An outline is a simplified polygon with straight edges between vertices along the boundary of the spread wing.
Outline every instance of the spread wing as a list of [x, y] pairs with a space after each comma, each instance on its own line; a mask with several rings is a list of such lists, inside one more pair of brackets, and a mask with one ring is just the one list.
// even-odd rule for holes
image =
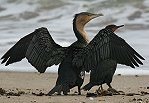
[[100, 31], [99, 32], [88, 45], [88, 46], [83, 49], [76, 55], [73, 61], [73, 64], [78, 67], [81, 67], [85, 68], [86, 71], [88, 71], [94, 68], [96, 68], [96, 65], [102, 61], [107, 59], [111, 59], [116, 61], [117, 63], [129, 66], [133, 68], [136, 66], [138, 67], [140, 63], [141, 65], [143, 64], [140, 59], [145, 60], [142, 56], [138, 53], [123, 39], [117, 36], [116, 34], [109, 30], [104, 29]]
[[3, 59], [1, 63], [5, 63], [6, 62], [5, 66], [6, 66], [15, 62], [21, 61], [24, 57], [25, 59], [25, 56], [26, 52], [31, 40], [32, 40], [33, 36], [34, 36], [34, 32], [22, 38], [12, 47], [3, 55], [1, 59]]
[[50, 34], [46, 28], [42, 27], [43, 28], [36, 29], [35, 31], [28, 35], [22, 38], [10, 49], [3, 55], [2, 59], [3, 59], [2, 63], [5, 63], [6, 61], [6, 66], [12, 63], [20, 61], [24, 58], [26, 57], [30, 64], [32, 65], [41, 73], [45, 72], [46, 68], [55, 64], [56, 65], [60, 63], [63, 59], [64, 58], [67, 51], [67, 48], [61, 46], [55, 43]]

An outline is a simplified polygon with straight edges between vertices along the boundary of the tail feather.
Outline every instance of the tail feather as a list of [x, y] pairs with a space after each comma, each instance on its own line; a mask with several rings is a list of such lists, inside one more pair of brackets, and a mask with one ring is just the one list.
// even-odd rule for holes
[[90, 90], [93, 86], [93, 84], [91, 83], [89, 83], [85, 85], [82, 89], [86, 91]]

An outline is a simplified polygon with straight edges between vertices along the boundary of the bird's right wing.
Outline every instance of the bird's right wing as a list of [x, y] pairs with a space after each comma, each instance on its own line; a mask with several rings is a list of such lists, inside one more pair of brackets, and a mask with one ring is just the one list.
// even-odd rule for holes
[[95, 68], [99, 68], [96, 66], [101, 62], [108, 59], [116, 61], [117, 63], [129, 66], [133, 68], [135, 68], [135, 66], [139, 67], [139, 64], [143, 65], [143, 62], [142, 64], [141, 59], [144, 60], [146, 60], [138, 53], [123, 39], [118, 36], [110, 30], [102, 29], [104, 30], [99, 31], [99, 32], [88, 45], [79, 52], [75, 57], [73, 61], [73, 65], [78, 67], [77, 68], [83, 67], [86, 71], [87, 71], [91, 70]]
[[[15, 62], [19, 61], [26, 57], [29, 63], [37, 69], [39, 73], [44, 73], [47, 67], [51, 67], [50, 66], [59, 64], [63, 59], [67, 53], [67, 49], [66, 47], [62, 47], [59, 45], [55, 43], [55, 42], [46, 28], [42, 27], [43, 28], [36, 29], [35, 31], [21, 39], [9, 50], [6, 53], [6, 54], [1, 58], [5, 60], [2, 63], [6, 62], [7, 66], [8, 65]], [[11, 63], [7, 63], [9, 62], [10, 59], [11, 61]]]
[[24, 57], [25, 59], [26, 52], [30, 43], [32, 39], [35, 34], [34, 32], [32, 33], [31, 33], [27, 35], [22, 38], [12, 47], [0, 58], [3, 59], [1, 63], [4, 64], [2, 63], [6, 63], [5, 66], [6, 66], [15, 62], [21, 61]]
[[63, 59], [67, 53], [65, 52], [67, 52], [67, 48], [63, 47], [62, 47], [54, 42], [54, 41], [46, 28], [42, 29], [43, 30], [37, 29], [36, 32], [36, 36], [35, 34], [28, 48], [26, 53], [26, 57], [31, 64], [41, 73], [45, 72], [46, 68], [51, 66], [54, 65], [58, 65]]

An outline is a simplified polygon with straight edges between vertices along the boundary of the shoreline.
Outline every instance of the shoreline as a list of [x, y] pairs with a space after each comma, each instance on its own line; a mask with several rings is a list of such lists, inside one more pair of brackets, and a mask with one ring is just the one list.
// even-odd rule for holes
[[[115, 76], [120, 74], [121, 75], [129, 76], [140, 75], [149, 75], [149, 70], [147, 68], [143, 69], [140, 69], [136, 68], [138, 69], [128, 68], [117, 68], [115, 74], [114, 73]], [[25, 69], [26, 70], [22, 69], [24, 70], [19, 69], [20, 67], [17, 69], [10, 69], [13, 67], [4, 67], [6, 68], [2, 68], [0, 71], [1, 72], [14, 72], [18, 73], [16, 72], [23, 73], [38, 73], [38, 71], [34, 68], [33, 67]], [[57, 74], [58, 72], [58, 67], [53, 67], [48, 69], [47, 69], [45, 73], [53, 73]], [[88, 74], [90, 73], [85, 73]]]
[[[41, 92], [46, 94], [51, 89], [52, 89], [55, 84], [57, 77], [57, 73], [48, 73], [40, 74], [36, 72], [12, 72], [7, 71], [3, 72], [0, 72], [0, 88], [2, 88], [8, 92], [9, 91], [15, 92], [20, 91], [22, 91], [26, 94], [22, 94], [19, 96], [12, 96], [0, 95], [0, 101], [3, 103], [42, 103], [91, 103], [99, 103], [97, 102], [104, 103], [149, 103], [149, 94], [144, 95], [142, 94], [141, 96], [141, 90], [142, 91], [149, 93], [149, 75], [142, 75], [136, 76], [128, 75], [130, 76], [122, 75], [115, 75], [113, 78], [112, 86], [117, 90], [123, 91], [128, 94], [129, 93], [135, 93], [135, 94], [131, 96], [123, 95], [103, 96], [97, 97], [86, 97], [87, 92], [83, 91], [82, 90], [82, 95], [80, 95], [80, 96], [76, 94], [77, 88], [73, 88], [68, 96], [63, 96], [65, 95], [59, 96], [56, 95], [52, 96], [38, 96], [31, 94], [33, 93], [37, 93], [37, 94]], [[85, 78], [84, 86], [87, 83], [89, 79], [89, 75], [87, 74]], [[99, 86], [95, 86], [88, 92], [94, 92], [98, 87]], [[107, 85], [103, 85], [103, 89], [107, 89]], [[136, 94], [140, 94], [140, 95], [134, 95]], [[141, 101], [143, 102], [138, 102]]]

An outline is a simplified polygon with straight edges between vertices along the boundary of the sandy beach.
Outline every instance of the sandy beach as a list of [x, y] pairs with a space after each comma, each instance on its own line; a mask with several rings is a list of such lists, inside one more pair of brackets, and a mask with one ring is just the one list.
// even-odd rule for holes
[[[140, 76], [142, 75], [134, 76], [124, 76], [120, 75], [114, 76], [113, 80], [112, 85], [115, 89], [125, 92], [125, 94], [121, 95], [106, 96], [90, 97], [86, 97], [87, 92], [83, 91], [82, 90], [82, 95], [78, 96], [75, 92], [77, 91], [77, 88], [73, 88], [68, 96], [60, 95], [62, 96], [56, 96], [58, 95], [50, 96], [40, 95], [38, 96], [34, 94], [39, 94], [43, 93], [46, 94], [55, 84], [56, 79], [58, 74], [54, 73], [47, 73], [41, 74], [37, 73], [19, 72], [0, 72], [0, 86], [1, 90], [4, 90], [7, 95], [5, 94], [2, 95], [2, 91], [1, 92], [0, 99], [0, 103], [149, 103], [149, 76]], [[86, 75], [85, 81], [83, 85], [87, 83], [89, 79], [89, 75]], [[95, 87], [90, 90], [90, 92], [94, 92], [98, 87]], [[20, 95], [16, 96], [15, 96], [10, 93], [20, 93]], [[104, 89], [108, 89], [106, 85], [104, 85]]]

